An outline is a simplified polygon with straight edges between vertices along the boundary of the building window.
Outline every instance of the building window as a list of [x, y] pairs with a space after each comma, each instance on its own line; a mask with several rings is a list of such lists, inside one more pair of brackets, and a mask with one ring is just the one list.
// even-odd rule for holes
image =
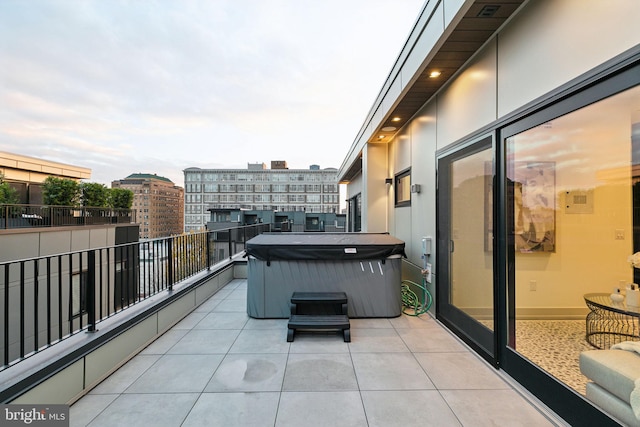
[[347, 231], [354, 232], [361, 232], [361, 194], [359, 193], [353, 197], [348, 200], [349, 230]]
[[404, 171], [395, 176], [395, 206], [398, 207], [406, 206], [410, 206], [411, 202], [411, 178], [410, 169], [405, 171]]
[[337, 184], [324, 184], [323, 187], [323, 192], [326, 193], [336, 193], [338, 192], [338, 188]]
[[271, 185], [269, 184], [256, 184], [254, 190], [256, 192], [271, 192]]

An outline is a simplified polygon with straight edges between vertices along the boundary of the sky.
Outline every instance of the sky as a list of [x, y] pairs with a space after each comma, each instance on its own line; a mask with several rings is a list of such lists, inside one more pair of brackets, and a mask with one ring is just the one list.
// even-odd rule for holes
[[108, 185], [133, 173], [156, 173], [184, 186], [184, 168], [247, 168], [247, 164], [286, 160], [290, 169], [305, 169], [312, 165], [339, 168], [401, 50], [425, 0], [0, 0], [0, 150], [92, 169], [91, 181]]

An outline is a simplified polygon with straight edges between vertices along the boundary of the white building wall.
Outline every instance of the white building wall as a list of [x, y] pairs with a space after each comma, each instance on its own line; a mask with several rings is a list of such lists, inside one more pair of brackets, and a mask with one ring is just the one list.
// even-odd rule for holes
[[[445, 86], [401, 131], [389, 145], [389, 161], [387, 166], [390, 176], [404, 169], [409, 163], [412, 173], [412, 183], [421, 184], [421, 194], [412, 193], [411, 207], [394, 208], [393, 192], [389, 192], [389, 232], [406, 241], [409, 261], [420, 265], [420, 239], [424, 236], [435, 237], [436, 227], [435, 191], [436, 187], [436, 151], [447, 147], [479, 129], [558, 88], [575, 78], [640, 43], [640, 33], [637, 29], [637, 21], [640, 16], [640, 2], [633, 0], [609, 2], [568, 0], [538, 0], [527, 3], [518, 15], [477, 53], [450, 83]], [[583, 295], [579, 289], [567, 290], [568, 278], [556, 278], [564, 283], [562, 295], [555, 294], [554, 304], [563, 303], [556, 298], [564, 299], [565, 306], [575, 306], [575, 295]], [[538, 292], [534, 301], [518, 300], [519, 307], [534, 306], [544, 307], [547, 303]], [[435, 255], [430, 260], [435, 266]]]
[[346, 188], [347, 194], [346, 198], [348, 199], [352, 198], [363, 191], [363, 179], [362, 174], [358, 174], [357, 176], [353, 178], [353, 179]]
[[388, 232], [388, 222], [387, 187], [384, 180], [388, 178], [387, 169], [387, 150], [388, 148], [386, 144], [369, 144], [363, 152], [362, 160], [363, 168], [362, 215], [362, 232]]
[[[435, 246], [436, 228], [435, 208], [436, 202], [436, 189], [435, 156], [437, 136], [435, 103], [432, 103], [421, 110], [408, 128], [411, 141], [412, 156], [411, 160], [412, 182], [419, 185], [422, 191], [418, 194], [413, 193], [411, 207], [412, 213], [410, 225], [411, 229], [410, 233], [411, 239], [406, 241], [406, 250], [409, 260], [415, 264], [422, 266], [423, 261], [420, 256], [422, 251], [421, 244], [421, 237], [431, 237]], [[435, 266], [435, 251], [433, 251], [430, 261]]]
[[527, 103], [640, 43], [640, 32], [638, 28], [640, 13], [640, 2], [636, 0], [601, 1], [597, 0], [538, 0], [527, 3], [524, 11], [516, 16], [498, 37], [498, 115], [502, 116]]
[[468, 63], [467, 67], [463, 70], [455, 80], [445, 87], [443, 91], [437, 96], [437, 149], [442, 148], [489, 123], [497, 119], [496, 112], [496, 43], [494, 39]]

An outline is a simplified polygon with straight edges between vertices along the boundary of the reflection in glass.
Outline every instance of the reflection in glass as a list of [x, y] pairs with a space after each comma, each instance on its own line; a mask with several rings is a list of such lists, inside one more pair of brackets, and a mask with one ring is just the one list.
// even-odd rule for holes
[[585, 318], [588, 312], [583, 296], [588, 293], [611, 293], [612, 288], [634, 281], [633, 270], [627, 263], [627, 258], [640, 242], [634, 231], [640, 224], [633, 221], [633, 211], [640, 206], [640, 200], [634, 198], [632, 188], [634, 181], [640, 180], [640, 173], [636, 172], [640, 158], [640, 138], [632, 136], [640, 121], [640, 88], [636, 87], [513, 136], [507, 139], [507, 175], [512, 218], [511, 249], [515, 265], [515, 283], [509, 283], [509, 292], [515, 292], [515, 313], [508, 313], [515, 321], [515, 331], [510, 331], [510, 346], [537, 365], [579, 392], [584, 394], [586, 379], [579, 373], [578, 362], [579, 352], [593, 348], [585, 341]]
[[492, 173], [492, 149], [486, 149], [453, 162], [451, 166], [451, 228], [452, 246], [450, 263], [451, 273], [451, 282], [450, 303], [477, 320], [493, 331], [493, 282], [492, 221], [491, 209], [493, 197]]

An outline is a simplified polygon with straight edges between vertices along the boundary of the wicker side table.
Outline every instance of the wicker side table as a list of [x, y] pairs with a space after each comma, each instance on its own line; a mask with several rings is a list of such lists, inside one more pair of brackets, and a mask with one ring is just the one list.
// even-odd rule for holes
[[591, 293], [584, 295], [585, 302], [590, 311], [586, 317], [586, 340], [593, 346], [600, 349], [607, 349], [617, 343], [625, 341], [640, 341], [640, 330], [639, 326], [640, 314], [640, 307], [628, 307], [624, 301], [617, 303], [612, 301], [609, 294], [601, 293]]

